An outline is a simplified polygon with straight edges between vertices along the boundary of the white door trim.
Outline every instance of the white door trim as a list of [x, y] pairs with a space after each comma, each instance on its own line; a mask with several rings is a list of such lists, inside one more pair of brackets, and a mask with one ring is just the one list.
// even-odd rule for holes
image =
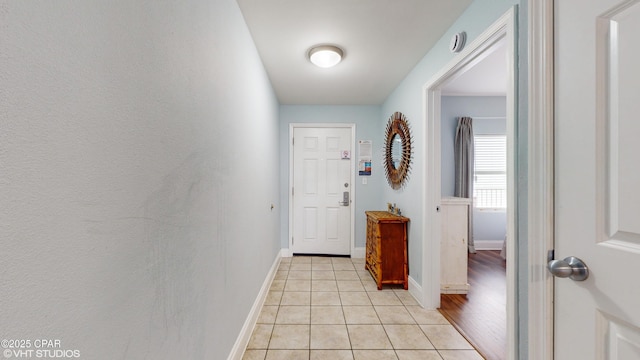
[[423, 163], [425, 186], [425, 197], [423, 201], [424, 224], [422, 237], [425, 241], [423, 248], [423, 283], [424, 297], [421, 301], [425, 308], [434, 309], [440, 307], [440, 253], [441, 221], [436, 209], [440, 206], [441, 195], [440, 172], [441, 163], [440, 156], [440, 111], [441, 97], [440, 88], [449, 80], [473, 66], [488, 54], [488, 50], [500, 40], [506, 39], [508, 56], [507, 61], [508, 82], [506, 97], [507, 109], [506, 113], [507, 129], [507, 194], [508, 198], [507, 215], [507, 345], [507, 358], [514, 359], [518, 348], [517, 325], [518, 314], [516, 289], [517, 283], [517, 253], [515, 237], [517, 226], [515, 215], [517, 203], [515, 188], [516, 184], [515, 170], [516, 112], [515, 100], [516, 96], [516, 69], [515, 65], [517, 44], [515, 30], [516, 11], [515, 6], [510, 9], [448, 63], [423, 86], [423, 110], [426, 125], [424, 137], [428, 145], [424, 148]]
[[553, 360], [553, 280], [546, 270], [547, 251], [554, 248], [554, 87], [554, 23], [553, 19], [554, 7], [554, 0], [528, 1], [528, 4], [528, 130], [528, 170], [527, 181], [528, 185], [527, 230], [528, 275], [526, 284], [519, 288], [524, 289], [526, 285], [528, 307], [526, 321], [527, 327], [528, 359]]
[[292, 188], [294, 180], [293, 161], [293, 136], [295, 128], [349, 128], [351, 131], [351, 141], [350, 182], [351, 186], [350, 193], [351, 198], [350, 211], [350, 253], [352, 257], [355, 252], [355, 213], [356, 201], [355, 164], [355, 141], [356, 125], [345, 123], [290, 123], [289, 128], [289, 136], [288, 140], [289, 146], [289, 174], [288, 199], [288, 210], [289, 217], [288, 221], [289, 225], [288, 234], [288, 251], [287, 256], [293, 256], [293, 246], [292, 242], [293, 234], [293, 205]]

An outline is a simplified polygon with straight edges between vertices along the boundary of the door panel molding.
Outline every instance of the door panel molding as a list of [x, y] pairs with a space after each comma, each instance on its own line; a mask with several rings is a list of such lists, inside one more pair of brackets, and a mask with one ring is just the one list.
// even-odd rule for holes
[[640, 328], [632, 325], [605, 312], [600, 311], [597, 313], [596, 330], [597, 335], [596, 338], [598, 342], [596, 345], [597, 359], [631, 359], [636, 358], [640, 352]]
[[[597, 44], [597, 68], [596, 115], [597, 137], [598, 211], [599, 242], [626, 247], [640, 253], [640, 225], [635, 217], [628, 214], [640, 214], [640, 193], [636, 190], [640, 181], [640, 173], [634, 170], [637, 166], [637, 152], [634, 146], [637, 141], [637, 135], [640, 131], [640, 125], [636, 119], [640, 107], [637, 102], [638, 93], [632, 76], [628, 76], [634, 69], [640, 59], [633, 57], [629, 58], [629, 50], [637, 40], [637, 35], [640, 30], [640, 7], [638, 1], [628, 1], [620, 4], [599, 17], [596, 36]], [[621, 52], [627, 52], [627, 57], [621, 57]]]

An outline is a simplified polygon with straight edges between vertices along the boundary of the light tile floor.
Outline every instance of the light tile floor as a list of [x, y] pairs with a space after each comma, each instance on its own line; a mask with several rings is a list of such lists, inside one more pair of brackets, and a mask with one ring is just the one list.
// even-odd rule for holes
[[335, 257], [293, 257], [282, 260], [242, 360], [458, 360], [474, 360], [483, 359], [438, 311], [423, 310], [411, 295], [401, 288], [385, 287], [379, 292], [371, 276], [364, 268], [364, 259], [354, 259]]

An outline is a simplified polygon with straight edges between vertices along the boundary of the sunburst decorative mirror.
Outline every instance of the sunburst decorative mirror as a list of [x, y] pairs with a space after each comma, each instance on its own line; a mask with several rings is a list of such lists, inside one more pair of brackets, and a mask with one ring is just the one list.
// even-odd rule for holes
[[397, 190], [403, 188], [406, 184], [411, 170], [412, 156], [412, 138], [410, 126], [404, 114], [400, 112], [395, 112], [389, 119], [386, 127], [385, 140], [385, 146], [384, 167], [387, 180], [389, 184], [392, 188]]

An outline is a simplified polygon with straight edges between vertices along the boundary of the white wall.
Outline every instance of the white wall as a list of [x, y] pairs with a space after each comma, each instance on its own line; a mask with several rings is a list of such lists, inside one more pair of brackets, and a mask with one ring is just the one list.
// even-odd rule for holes
[[145, 1], [58, 1], [0, 1], [0, 265], [0, 339], [61, 339], [62, 349], [78, 349], [83, 359], [226, 359], [279, 249], [278, 104], [235, 0]]
[[[288, 233], [289, 229], [288, 218], [288, 209], [290, 186], [288, 182], [289, 176], [289, 123], [351, 123], [356, 125], [356, 140], [373, 140], [373, 147], [372, 176], [366, 176], [368, 184], [362, 184], [362, 176], [356, 175], [355, 194], [355, 247], [365, 248], [366, 238], [366, 223], [365, 210], [380, 210], [386, 208], [386, 204], [381, 202], [381, 193], [386, 182], [381, 162], [384, 130], [379, 127], [378, 119], [380, 112], [380, 106], [332, 106], [302, 105], [282, 105], [280, 112], [280, 170], [281, 184], [280, 188], [281, 215], [281, 244], [284, 249], [289, 247]], [[353, 161], [357, 161], [358, 156], [356, 143], [356, 153], [352, 157]]]

